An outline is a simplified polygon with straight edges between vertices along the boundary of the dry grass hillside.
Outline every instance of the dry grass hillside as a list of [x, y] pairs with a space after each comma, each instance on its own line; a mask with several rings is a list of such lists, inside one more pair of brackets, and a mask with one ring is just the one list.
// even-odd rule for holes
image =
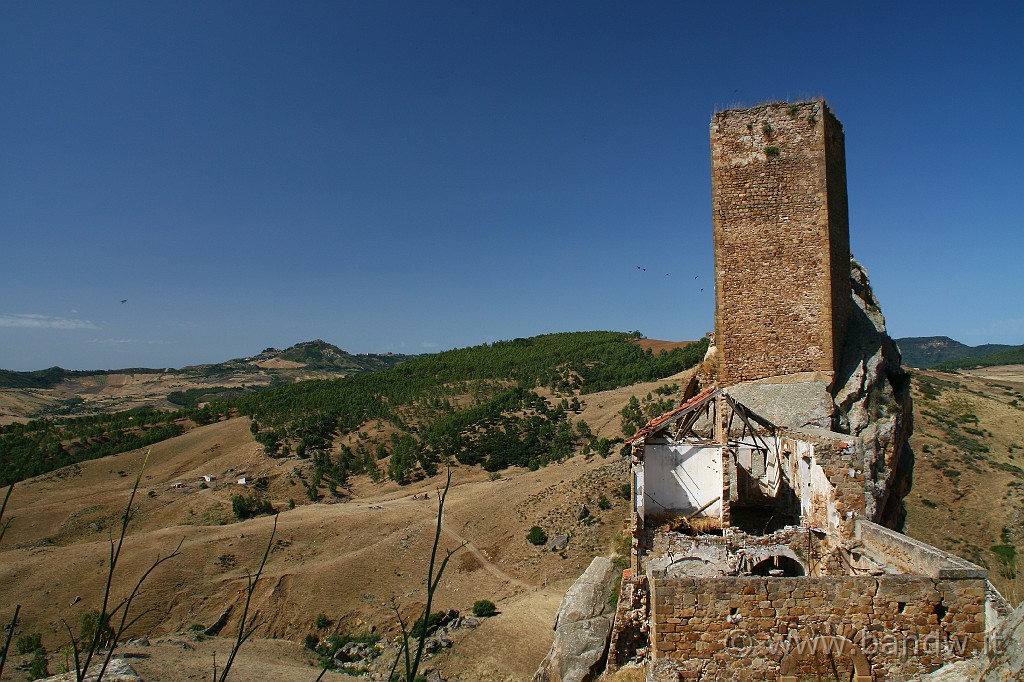
[[[331, 620], [330, 630], [349, 633], [374, 631], [392, 639], [397, 632], [389, 601], [394, 598], [406, 617], [421, 609], [440, 476], [405, 486], [353, 477], [348, 502], [309, 504], [300, 481], [308, 460], [267, 458], [252, 437], [247, 419], [238, 418], [202, 427], [153, 446], [117, 582], [117, 596], [155, 559], [183, 540], [182, 554], [155, 572], [138, 606], [153, 609], [134, 630], [151, 638], [152, 646], [124, 648], [134, 666], [147, 680], [207, 680], [214, 655], [223, 662], [237, 627], [246, 573], [256, 567], [272, 531], [271, 516], [239, 522], [231, 511], [231, 496], [245, 489], [235, 482], [243, 475], [267, 478], [267, 495], [281, 513], [267, 569], [254, 597], [263, 624], [256, 639], [246, 644], [234, 669], [236, 679], [314, 680], [316, 658], [300, 644], [321, 612]], [[445, 513], [442, 548], [462, 547], [449, 564], [435, 606], [467, 613], [476, 599], [494, 600], [500, 614], [455, 632], [453, 646], [429, 658], [426, 665], [452, 680], [528, 680], [549, 647], [554, 614], [566, 589], [595, 555], [611, 553], [628, 514], [628, 503], [616, 494], [627, 479], [626, 465], [617, 457], [580, 456], [534, 471], [511, 469], [496, 477], [474, 467], [456, 467]], [[991, 567], [994, 582], [1014, 603], [1024, 597], [1011, 557], [1024, 535], [1024, 368], [1000, 367], [955, 374], [922, 370], [914, 373], [915, 433], [912, 442], [917, 458], [914, 487], [908, 499], [907, 533]], [[135, 451], [76, 465], [17, 484], [7, 511], [14, 520], [0, 548], [0, 607], [22, 604], [22, 632], [41, 632], [51, 652], [67, 644], [61, 620], [73, 624], [100, 599], [108, 545], [145, 452]], [[664, 380], [585, 396], [580, 414], [598, 437], [620, 436], [622, 406], [663, 386], [687, 384], [691, 371]], [[544, 551], [524, 539], [532, 525], [571, 536], [565, 552]], [[236, 607], [220, 637], [204, 638], [187, 633], [192, 624], [213, 624], [229, 605]], [[581, 522], [575, 517], [580, 503], [589, 506], [592, 518]], [[9, 665], [3, 679], [23, 679], [24, 673]], [[62, 655], [51, 655], [51, 670], [56, 670]], [[328, 673], [327, 679], [346, 679], [339, 673]]]
[[66, 411], [75, 414], [96, 414], [147, 406], [163, 409], [173, 409], [177, 407], [166, 400], [168, 393], [206, 386], [238, 388], [269, 385], [271, 376], [250, 374], [206, 379], [180, 373], [171, 372], [156, 374], [101, 374], [64, 380], [53, 388], [0, 388], [0, 425], [26, 420], [41, 415]]
[[390, 368], [411, 356], [370, 354], [355, 356], [323, 341], [302, 342], [285, 350], [267, 349], [258, 355], [209, 365], [199, 365], [177, 369], [135, 371], [129, 370], [107, 373], [66, 372], [58, 368], [40, 371], [46, 374], [57, 369], [65, 378], [57, 382], [40, 382], [31, 378], [41, 372], [18, 373], [0, 370], [0, 425], [26, 421], [41, 416], [66, 415], [81, 416], [107, 413], [135, 408], [178, 409], [181, 405], [168, 400], [169, 393], [191, 391], [201, 397], [204, 391], [211, 391], [210, 399], [240, 395], [277, 383], [288, 383], [310, 379], [331, 379], [359, 372]]
[[1024, 374], [1024, 366], [1014, 365], [951, 373], [916, 369], [913, 377], [915, 430], [911, 442], [916, 458], [913, 488], [906, 501], [908, 514], [906, 533], [990, 568], [992, 581], [1014, 604], [1024, 598], [1024, 586], [1018, 573], [1024, 564], [1013, 558], [1019, 549], [1024, 549]]
[[[153, 446], [137, 500], [138, 506], [118, 572], [118, 596], [153, 560], [183, 542], [180, 555], [154, 572], [138, 607], [151, 609], [133, 632], [154, 637], [153, 646], [137, 650], [131, 664], [147, 679], [173, 681], [208, 677], [214, 651], [223, 662], [237, 626], [247, 571], [256, 568], [274, 524], [268, 515], [240, 522], [231, 513], [231, 496], [244, 489], [235, 482], [241, 475], [267, 477], [267, 494], [280, 512], [272, 553], [253, 600], [263, 623], [257, 640], [243, 647], [236, 679], [312, 680], [314, 657], [299, 645], [321, 612], [344, 634], [373, 630], [393, 636], [397, 628], [388, 602], [395, 597], [404, 615], [413, 616], [422, 606], [440, 476], [403, 486], [354, 477], [348, 502], [307, 504], [299, 477], [308, 460], [268, 458], [253, 440], [247, 419], [238, 418], [201, 427]], [[491, 599], [501, 612], [476, 627], [458, 630], [453, 647], [434, 656], [427, 664], [454, 680], [528, 680], [550, 645], [554, 614], [565, 591], [595, 555], [610, 553], [628, 515], [628, 502], [617, 494], [627, 479], [627, 467], [616, 454], [608, 458], [578, 456], [538, 470], [506, 470], [497, 478], [476, 467], [456, 467], [445, 512], [442, 547], [462, 547], [449, 564], [434, 605], [468, 612], [476, 600]], [[14, 520], [0, 550], [0, 591], [4, 604], [21, 603], [23, 632], [42, 632], [45, 645], [53, 652], [68, 643], [61, 620], [74, 624], [100, 600], [110, 533], [114, 532], [145, 453], [133, 451], [76, 465], [17, 484], [7, 511]], [[580, 414], [597, 436], [620, 437], [620, 411], [633, 395], [642, 398], [657, 387], [687, 383], [691, 371], [664, 380], [585, 396]], [[571, 537], [564, 552], [546, 551], [525, 541], [533, 525]], [[184, 632], [193, 624], [210, 625], [229, 606], [236, 606], [221, 636], [200, 641]], [[579, 522], [575, 512], [582, 503], [590, 507], [591, 517]]]

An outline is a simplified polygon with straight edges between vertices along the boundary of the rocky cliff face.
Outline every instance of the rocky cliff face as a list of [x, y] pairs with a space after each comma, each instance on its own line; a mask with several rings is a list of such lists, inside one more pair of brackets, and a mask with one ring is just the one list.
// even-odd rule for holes
[[847, 330], [839, 373], [835, 378], [832, 395], [835, 407], [832, 430], [857, 436], [863, 440], [865, 451], [867, 518], [891, 528], [901, 529], [905, 516], [902, 501], [911, 488], [914, 459], [909, 443], [913, 422], [909, 375], [902, 367], [898, 347], [886, 331], [884, 318], [870, 285], [866, 270], [855, 260], [851, 259], [851, 281], [854, 305]]

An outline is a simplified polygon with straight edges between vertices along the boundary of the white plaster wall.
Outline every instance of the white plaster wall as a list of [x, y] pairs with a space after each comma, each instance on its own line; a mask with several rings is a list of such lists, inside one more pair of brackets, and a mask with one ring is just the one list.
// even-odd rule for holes
[[805, 441], [786, 439], [793, 452], [792, 457], [797, 466], [794, 482], [797, 494], [801, 502], [801, 516], [816, 525], [824, 525], [828, 530], [836, 531], [843, 522], [835, 506], [835, 490], [822, 467], [818, 464], [814, 456], [814, 445]]
[[634, 478], [634, 492], [633, 499], [636, 513], [639, 519], [642, 528], [645, 521], [644, 492], [645, 494], [644, 473], [644, 467], [642, 461], [634, 466], [633, 470]]
[[[668, 511], [680, 512], [693, 511], [722, 495], [723, 484], [722, 467], [722, 452], [721, 447], [660, 444], [649, 443], [645, 445], [642, 480], [644, 485], [642, 505], [646, 514], [656, 514]], [[705, 516], [721, 517], [721, 502], [717, 501], [701, 514]]]

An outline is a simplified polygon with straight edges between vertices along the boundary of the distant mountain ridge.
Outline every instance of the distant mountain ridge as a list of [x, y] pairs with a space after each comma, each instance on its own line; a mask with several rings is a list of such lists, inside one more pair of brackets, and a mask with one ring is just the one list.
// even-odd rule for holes
[[261, 368], [259, 364], [277, 359], [297, 363], [306, 369], [348, 373], [354, 373], [390, 369], [407, 360], [418, 356], [388, 353], [384, 354], [352, 354], [323, 340], [318, 339], [313, 341], [301, 342], [283, 350], [270, 347], [252, 357], [238, 358], [216, 363], [185, 366], [179, 370], [172, 368], [131, 368], [100, 370], [69, 370], [56, 366], [47, 369], [23, 372], [0, 369], [0, 388], [53, 388], [66, 379], [115, 374], [152, 374], [175, 373], [200, 376], [215, 376], [229, 374], [267, 372], [274, 373], [274, 369]]
[[398, 364], [415, 356], [396, 354], [372, 354], [354, 355], [320, 339], [312, 341], [299, 343], [277, 354], [278, 359], [303, 363], [307, 368], [365, 371], [374, 371], [393, 368]]
[[67, 370], [56, 365], [47, 369], [21, 372], [10, 370], [0, 369], [0, 388], [53, 388], [66, 379], [71, 378], [117, 374], [156, 374], [164, 372], [164, 369], [142, 368], [129, 368], [109, 370]]
[[[945, 336], [931, 336], [929, 337], [908, 337], [897, 339], [896, 342], [901, 352], [904, 365], [919, 368], [931, 368], [941, 364], [962, 361], [967, 363], [961, 366], [972, 366], [972, 360], [980, 360], [994, 354], [1024, 349], [1024, 345], [1018, 346], [1002, 344], [985, 344], [972, 347]], [[1007, 363], [993, 362], [984, 364], [1018, 364], [1012, 361]]]
[[942, 370], [949, 370], [965, 368], [988, 367], [1007, 365], [1019, 365], [1024, 364], [1024, 346], [1017, 346], [977, 358], [971, 358], [945, 361], [934, 366], [933, 369]]

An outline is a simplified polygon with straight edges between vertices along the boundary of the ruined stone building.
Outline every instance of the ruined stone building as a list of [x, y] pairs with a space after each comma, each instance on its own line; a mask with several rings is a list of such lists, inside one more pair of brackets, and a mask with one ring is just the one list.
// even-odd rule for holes
[[716, 292], [714, 344], [684, 404], [651, 422], [631, 439], [634, 498], [632, 566], [622, 585], [607, 664], [613, 668], [632, 660], [650, 660], [650, 680], [786, 680], [807, 679], [902, 680], [979, 652], [1007, 605], [987, 580], [987, 570], [901, 534], [902, 500], [910, 486], [914, 458], [907, 443], [913, 425], [908, 379], [863, 270], [850, 256], [843, 128], [824, 101], [771, 104], [717, 113], [711, 123], [712, 189]]

